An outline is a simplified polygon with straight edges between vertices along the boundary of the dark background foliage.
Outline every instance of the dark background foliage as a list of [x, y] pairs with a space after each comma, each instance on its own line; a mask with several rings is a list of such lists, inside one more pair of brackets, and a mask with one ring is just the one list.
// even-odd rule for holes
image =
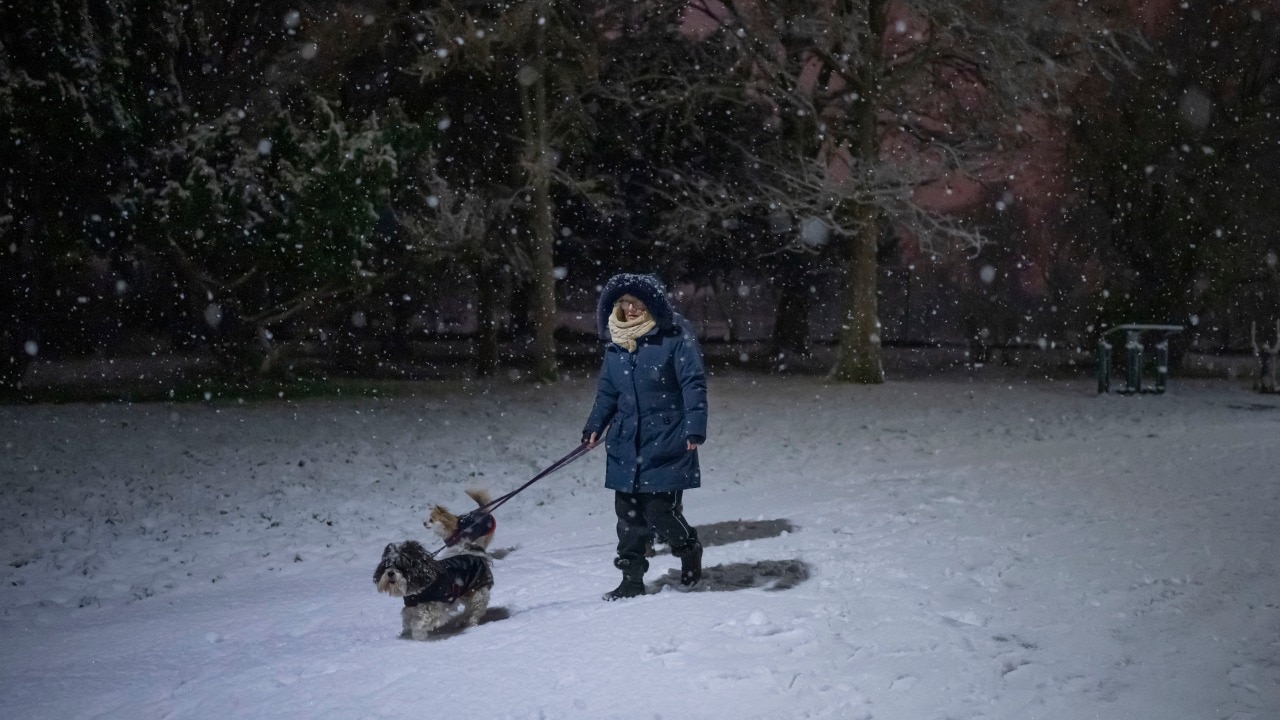
[[[1273, 3], [1259, 1], [1172, 10], [1159, 26], [1137, 27], [1123, 2], [1087, 18], [1048, 2], [1041, 28], [1018, 46], [999, 2], [796, 4], [781, 21], [732, 15], [698, 2], [289, 2], [268, 0], [71, 0], [54, 4], [0, 1], [0, 385], [18, 388], [31, 362], [87, 356], [192, 355], [213, 358], [217, 374], [234, 379], [342, 373], [374, 374], [444, 363], [484, 374], [508, 364], [554, 377], [556, 357], [589, 351], [596, 288], [615, 271], [656, 271], [673, 287], [709, 342], [744, 345], [728, 357], [808, 357], [816, 347], [843, 343], [841, 289], [851, 284], [852, 238], [870, 224], [880, 344], [968, 344], [975, 359], [1030, 344], [1091, 349], [1102, 331], [1124, 321], [1186, 324], [1178, 349], [1247, 353], [1253, 323], [1271, 343], [1280, 314], [1280, 225], [1280, 17]], [[867, 132], [874, 155], [854, 162], [857, 191], [842, 196], [810, 178]], [[872, 53], [863, 33], [842, 49], [819, 40], [833, 27], [873, 28], [889, 20]], [[877, 66], [886, 88], [870, 114], [860, 115], [856, 80]], [[1006, 170], [1038, 147], [1055, 159], [1014, 180]], [[966, 187], [956, 203], [937, 203], [938, 187]], [[1026, 58], [1039, 58], [1054, 72], [1026, 72]]]

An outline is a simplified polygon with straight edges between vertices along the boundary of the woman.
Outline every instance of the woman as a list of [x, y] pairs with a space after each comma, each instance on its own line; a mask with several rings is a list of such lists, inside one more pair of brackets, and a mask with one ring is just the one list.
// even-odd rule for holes
[[673, 311], [661, 282], [654, 275], [618, 274], [605, 283], [597, 307], [598, 331], [606, 343], [594, 406], [583, 431], [583, 441], [594, 447], [606, 430], [606, 488], [614, 490], [618, 543], [615, 564], [624, 574], [620, 586], [604, 595], [606, 601], [645, 594], [643, 579], [655, 534], [669, 544], [672, 554], [681, 559], [681, 584], [691, 587], [701, 579], [702, 548], [695, 529], [685, 520], [682, 510], [682, 491], [701, 486], [697, 447], [705, 441], [708, 413], [705, 372], [700, 348], [688, 321]]

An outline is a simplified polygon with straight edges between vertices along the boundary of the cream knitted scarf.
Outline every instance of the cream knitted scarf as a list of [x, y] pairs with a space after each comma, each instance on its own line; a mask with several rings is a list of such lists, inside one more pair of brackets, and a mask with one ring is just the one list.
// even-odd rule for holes
[[630, 352], [635, 352], [637, 346], [636, 339], [643, 336], [655, 327], [656, 323], [652, 317], [647, 311], [633, 321], [626, 321], [619, 305], [615, 304], [614, 311], [609, 315], [608, 326], [612, 341]]

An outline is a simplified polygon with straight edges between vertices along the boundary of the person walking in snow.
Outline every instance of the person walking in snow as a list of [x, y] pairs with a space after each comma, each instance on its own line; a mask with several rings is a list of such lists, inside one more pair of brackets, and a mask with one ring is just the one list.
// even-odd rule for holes
[[681, 558], [681, 583], [689, 587], [702, 578], [702, 547], [696, 531], [683, 517], [683, 491], [701, 486], [697, 449], [706, 439], [708, 415], [706, 375], [700, 346], [689, 322], [673, 310], [661, 281], [656, 276], [625, 273], [613, 276], [603, 287], [597, 306], [597, 326], [605, 346], [594, 405], [583, 431], [583, 440], [593, 447], [603, 438], [607, 450], [605, 487], [615, 491], [618, 546], [614, 565], [624, 573], [620, 586], [602, 596], [607, 601], [645, 594], [643, 579], [655, 535], [668, 543], [674, 556]]

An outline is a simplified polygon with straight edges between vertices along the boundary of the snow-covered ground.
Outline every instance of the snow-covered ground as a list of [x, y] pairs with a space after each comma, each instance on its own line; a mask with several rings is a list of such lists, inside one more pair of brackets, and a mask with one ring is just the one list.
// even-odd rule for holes
[[400, 640], [399, 601], [375, 593], [371, 575], [384, 543], [412, 537], [431, 543], [420, 523], [432, 502], [467, 510], [466, 487], [511, 490], [575, 446], [594, 391], [586, 378], [547, 387], [506, 381], [417, 384], [390, 398], [203, 404], [0, 406], [0, 679], [0, 718], [867, 718], [913, 720], [976, 718], [1272, 720], [1280, 708], [1280, 397], [1254, 395], [1238, 382], [1175, 380], [1166, 396], [1095, 396], [1092, 383], [963, 376], [849, 387], [814, 380], [720, 372], [711, 378], [712, 429], [703, 453], [704, 488], [686, 494], [686, 512], [706, 538], [707, 581], [694, 592], [670, 587], [677, 559], [655, 557], [646, 597], [606, 604], [598, 596], [614, 585], [612, 497], [601, 488], [602, 450], [533, 486], [498, 512], [493, 621], [431, 643]]

